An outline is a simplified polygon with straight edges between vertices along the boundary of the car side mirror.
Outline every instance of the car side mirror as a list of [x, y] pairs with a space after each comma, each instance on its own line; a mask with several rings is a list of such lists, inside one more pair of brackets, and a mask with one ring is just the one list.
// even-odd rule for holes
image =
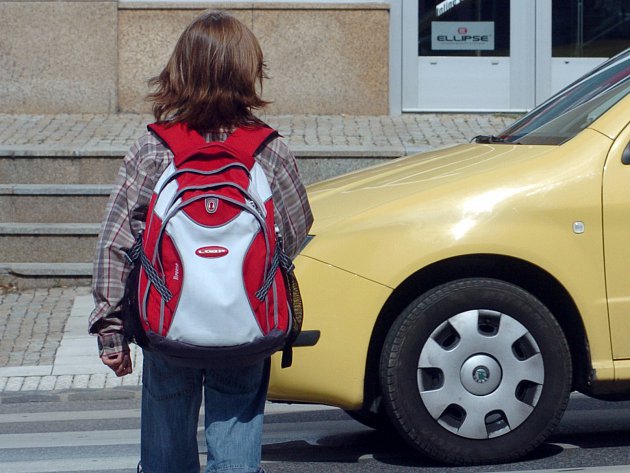
[[625, 165], [630, 165], [630, 143], [629, 143], [624, 150], [622, 156], [622, 163]]

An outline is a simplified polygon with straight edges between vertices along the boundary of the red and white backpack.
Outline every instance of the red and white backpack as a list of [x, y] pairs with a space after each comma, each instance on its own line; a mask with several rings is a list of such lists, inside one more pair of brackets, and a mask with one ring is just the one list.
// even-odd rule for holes
[[189, 366], [235, 366], [256, 362], [283, 348], [293, 326], [282, 267], [287, 268], [291, 263], [282, 251], [274, 219], [274, 207], [270, 187], [262, 168], [254, 159], [256, 151], [278, 132], [268, 127], [238, 128], [223, 142], [206, 142], [201, 135], [182, 124], [171, 125], [153, 124], [148, 127], [173, 151], [174, 158], [159, 178], [149, 205], [145, 230], [128, 254], [138, 270], [126, 286], [137, 309], [139, 322], [125, 320], [125, 332], [131, 340], [182, 365]]

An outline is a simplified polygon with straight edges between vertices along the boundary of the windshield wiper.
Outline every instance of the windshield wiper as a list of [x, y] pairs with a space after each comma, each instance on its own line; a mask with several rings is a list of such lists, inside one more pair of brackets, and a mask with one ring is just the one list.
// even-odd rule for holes
[[471, 139], [471, 142], [486, 144], [495, 143], [504, 143], [505, 139], [492, 135], [477, 135]]

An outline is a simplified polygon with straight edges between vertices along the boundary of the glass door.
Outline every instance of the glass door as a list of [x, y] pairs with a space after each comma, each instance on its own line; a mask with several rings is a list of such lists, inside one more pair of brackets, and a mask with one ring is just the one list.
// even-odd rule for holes
[[630, 47], [630, 0], [552, 0], [552, 45], [551, 76], [551, 93], [557, 91], [608, 58]]
[[429, 110], [508, 109], [510, 89], [510, 0], [418, 0], [418, 34], [417, 45], [418, 103], [421, 108]]
[[524, 111], [532, 108], [603, 61], [630, 46], [630, 0], [402, 0], [403, 50], [402, 96], [403, 111]]

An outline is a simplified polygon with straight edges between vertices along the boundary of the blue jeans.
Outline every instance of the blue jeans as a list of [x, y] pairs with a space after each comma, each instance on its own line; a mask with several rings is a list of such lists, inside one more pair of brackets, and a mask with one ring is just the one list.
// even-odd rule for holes
[[205, 438], [208, 451], [206, 473], [216, 472], [229, 473], [251, 473], [264, 472], [260, 466], [262, 437], [263, 415], [269, 376], [269, 364], [264, 362], [242, 368], [210, 369], [184, 368], [172, 365], [158, 355], [144, 350], [143, 381], [141, 423], [141, 464], [143, 473], [199, 473], [200, 469], [197, 436], [199, 412], [202, 399], [202, 390], [205, 397]]

